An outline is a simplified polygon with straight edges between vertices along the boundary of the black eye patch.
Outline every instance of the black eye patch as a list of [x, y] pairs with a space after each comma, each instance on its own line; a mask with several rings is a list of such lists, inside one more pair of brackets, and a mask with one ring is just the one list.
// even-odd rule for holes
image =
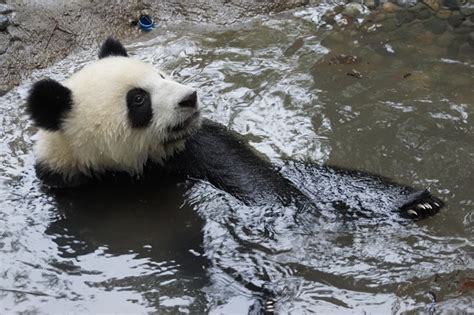
[[134, 88], [128, 91], [126, 98], [128, 110], [128, 117], [131, 124], [132, 128], [144, 128], [148, 126], [153, 116], [153, 113], [151, 105], [151, 99], [150, 94], [146, 91], [140, 88]]

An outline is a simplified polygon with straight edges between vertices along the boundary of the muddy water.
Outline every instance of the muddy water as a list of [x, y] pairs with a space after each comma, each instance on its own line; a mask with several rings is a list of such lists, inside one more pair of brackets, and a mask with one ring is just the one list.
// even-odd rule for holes
[[[359, 313], [474, 311], [473, 276], [474, 199], [472, 195], [474, 165], [473, 98], [474, 64], [470, 50], [449, 50], [419, 38], [420, 28], [403, 26], [395, 32], [365, 32], [349, 26], [343, 31], [318, 26], [321, 9], [311, 8], [256, 20], [230, 29], [198, 28], [182, 24], [159, 30], [128, 46], [130, 53], [171, 73], [179, 80], [198, 89], [206, 116], [216, 120], [243, 134], [253, 146], [277, 164], [288, 159], [305, 159], [375, 172], [409, 185], [426, 187], [446, 201], [447, 207], [433, 218], [416, 223], [326, 220], [324, 226], [317, 221], [308, 229], [299, 229], [283, 219], [275, 220], [271, 233], [262, 228], [268, 209], [246, 207], [227, 195], [204, 183], [194, 185], [170, 184], [167, 188], [141, 185], [55, 194], [42, 187], [34, 175], [31, 149], [34, 131], [24, 112], [24, 101], [30, 82], [26, 82], [1, 99], [0, 232], [0, 308], [2, 313], [30, 311], [41, 313], [74, 312], [246, 313], [260, 295], [259, 287], [267, 287], [278, 293], [277, 309], [282, 312]], [[71, 57], [48, 69], [34, 73], [30, 81], [46, 76], [61, 80], [95, 58], [96, 50], [90, 50]]]

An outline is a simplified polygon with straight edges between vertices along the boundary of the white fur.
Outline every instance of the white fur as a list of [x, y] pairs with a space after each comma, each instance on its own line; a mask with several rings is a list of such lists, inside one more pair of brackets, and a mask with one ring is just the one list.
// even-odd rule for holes
[[[39, 130], [35, 151], [38, 161], [45, 164], [52, 170], [62, 174], [66, 178], [80, 173], [87, 174], [91, 171], [114, 170], [126, 171], [132, 174], [140, 174], [146, 161], [152, 159], [159, 162], [183, 147], [183, 138], [199, 126], [198, 118], [187, 130], [177, 133], [170, 133], [168, 128], [182, 122], [196, 113], [197, 109], [179, 107], [178, 103], [186, 96], [193, 92], [192, 88], [179, 84], [156, 70], [150, 65], [135, 59], [124, 57], [106, 57], [87, 66], [62, 83], [72, 91], [73, 104], [72, 109], [67, 115], [60, 131]], [[142, 88], [150, 93], [153, 113], [151, 124], [144, 128], [131, 128], [128, 118], [128, 111], [126, 101], [126, 93], [133, 88]]]

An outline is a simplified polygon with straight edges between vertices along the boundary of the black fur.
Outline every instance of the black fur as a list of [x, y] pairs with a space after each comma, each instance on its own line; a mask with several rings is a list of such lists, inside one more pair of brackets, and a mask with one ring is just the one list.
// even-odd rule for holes
[[54, 80], [50, 79], [45, 79], [35, 83], [30, 90], [27, 100], [27, 108], [30, 115], [36, 126], [50, 130], [59, 130], [65, 116], [72, 106], [72, 94], [70, 90]]
[[128, 91], [126, 98], [128, 110], [128, 117], [131, 124], [132, 128], [144, 128], [148, 126], [152, 119], [153, 113], [151, 103], [151, 98], [148, 92], [142, 89], [138, 88], [134, 88]]
[[119, 41], [111, 37], [110, 37], [106, 39], [106, 40], [102, 45], [99, 54], [99, 59], [100, 59], [111, 56], [119, 56], [128, 57], [127, 51]]
[[[205, 120], [199, 131], [187, 140], [185, 150], [177, 154], [160, 166], [149, 162], [141, 179], [146, 180], [154, 179], [161, 181], [164, 175], [183, 180], [187, 178], [202, 179], [231, 194], [248, 205], [285, 206], [294, 205], [303, 212], [318, 216], [322, 211], [334, 211], [346, 218], [369, 218], [387, 215], [397, 211], [400, 218], [421, 219], [436, 214], [443, 206], [443, 202], [432, 196], [425, 190], [419, 190], [392, 182], [382, 177], [357, 171], [310, 163], [288, 162], [282, 170], [278, 170], [268, 161], [256, 153], [244, 140], [240, 135], [212, 121]], [[63, 180], [63, 187], [70, 187], [77, 183], [110, 181], [114, 182], [121, 181], [128, 182], [135, 180], [124, 173], [107, 172], [103, 174], [96, 174], [91, 177], [75, 178], [68, 182]], [[61, 187], [61, 183], [53, 172], [43, 172], [43, 182], [54, 182], [54, 187]]]

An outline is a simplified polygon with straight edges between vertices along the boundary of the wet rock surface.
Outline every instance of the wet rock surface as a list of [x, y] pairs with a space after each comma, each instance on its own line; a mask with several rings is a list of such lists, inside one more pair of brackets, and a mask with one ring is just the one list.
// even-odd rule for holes
[[108, 36], [112, 35], [121, 39], [132, 39], [142, 34], [132, 22], [142, 14], [149, 14], [155, 19], [158, 29], [165, 23], [170, 23], [186, 20], [193, 22], [221, 24], [229, 24], [241, 21], [259, 14], [279, 11], [307, 4], [309, 0], [265, 1], [236, 0], [198, 1], [144, 1], [130, 0], [114, 2], [95, 2], [83, 0], [73, 1], [6, 1], [6, 4], [0, 4], [0, 69], [0, 96], [17, 84], [35, 69], [43, 68], [63, 58], [72, 52], [91, 48], [99, 43]]
[[[184, 1], [172, 0], [163, 2], [130, 0], [117, 2], [92, 2], [84, 0], [77, 0], [70, 2], [28, 2], [8, 1], [4, 4], [0, 4], [0, 96], [16, 85], [35, 69], [43, 68], [73, 52], [97, 46], [106, 37], [112, 35], [123, 40], [137, 38], [141, 33], [134, 22], [140, 14], [149, 14], [154, 18], [158, 29], [169, 24], [185, 20], [195, 23], [208, 23], [222, 25], [240, 22], [257, 15], [280, 11], [319, 2], [310, 0], [264, 1], [236, 0], [200, 1]], [[402, 0], [385, 2], [356, 0], [349, 3], [335, 6], [321, 17], [321, 22], [329, 27], [341, 27], [342, 33], [346, 32], [345, 27], [361, 27], [369, 33], [398, 31], [401, 25], [408, 25], [419, 33], [413, 37], [422, 45], [429, 45], [434, 42], [451, 52], [456, 52], [465, 44], [463, 49], [467, 52], [472, 45], [472, 34], [474, 30], [474, 4], [468, 1], [452, 0]], [[347, 39], [334, 33], [333, 40], [338, 41]]]

